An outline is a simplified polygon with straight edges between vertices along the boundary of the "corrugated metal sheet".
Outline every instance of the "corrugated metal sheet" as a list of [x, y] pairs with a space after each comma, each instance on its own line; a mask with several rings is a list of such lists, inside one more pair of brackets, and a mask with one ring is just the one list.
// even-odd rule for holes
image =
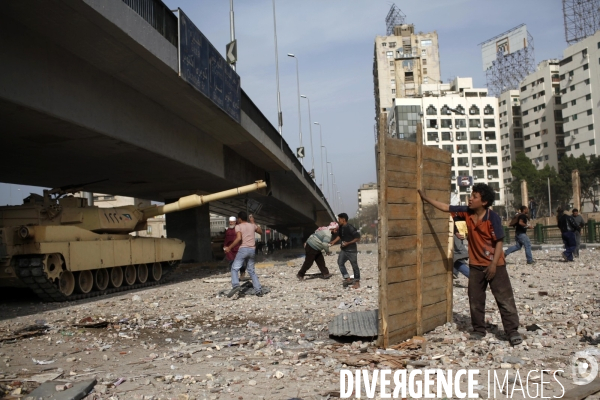
[[378, 335], [378, 310], [368, 310], [370, 311], [365, 311], [341, 314], [335, 317], [329, 324], [329, 334], [335, 336], [348, 336], [373, 337]]

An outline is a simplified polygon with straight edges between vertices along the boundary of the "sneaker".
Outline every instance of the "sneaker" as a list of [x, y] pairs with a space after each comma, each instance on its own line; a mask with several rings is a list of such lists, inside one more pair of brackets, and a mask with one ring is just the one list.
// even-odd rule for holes
[[234, 296], [235, 294], [241, 290], [241, 286], [235, 286], [237, 287], [233, 287], [227, 295], [228, 298], [230, 298]]
[[304, 279], [304, 277], [300, 275], [297, 274], [296, 277], [299, 281], [303, 281]]
[[534, 260], [530, 261], [527, 261], [527, 264], [534, 264], [537, 262]]
[[353, 289], [359, 289], [360, 287], [360, 281], [356, 280], [358, 281], [355, 281], [353, 285], [350, 287]]
[[328, 279], [332, 277], [332, 274], [330, 273], [328, 274], [323, 274], [319, 277], [322, 279]]
[[350, 285], [354, 283], [354, 279], [350, 278], [345, 278], [343, 281], [343, 285], [346, 286]]
[[460, 277], [455, 273], [453, 271], [453, 279], [457, 279]]
[[264, 295], [263, 291], [261, 290], [257, 292], [254, 294], [258, 297], [263, 297]]
[[569, 261], [567, 257], [563, 252], [562, 255], [563, 259], [566, 263], [567, 262]]

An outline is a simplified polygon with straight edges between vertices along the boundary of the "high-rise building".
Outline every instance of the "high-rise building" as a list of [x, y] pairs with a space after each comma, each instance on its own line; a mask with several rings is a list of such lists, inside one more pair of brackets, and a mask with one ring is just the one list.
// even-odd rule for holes
[[472, 177], [475, 184], [481, 182], [489, 184], [496, 190], [497, 205], [502, 206], [504, 202], [502, 165], [501, 160], [501, 144], [499, 132], [498, 99], [494, 97], [488, 97], [488, 91], [484, 88], [473, 88], [472, 78], [457, 78], [450, 84], [422, 84], [418, 91], [419, 97], [394, 99], [393, 112], [389, 112], [387, 131], [390, 136], [411, 141], [416, 141], [416, 135], [411, 133], [413, 126], [415, 131], [418, 123], [422, 123], [424, 145], [439, 147], [453, 153], [451, 190], [460, 196], [460, 203], [467, 204], [470, 193], [470, 186], [457, 186], [457, 177]]
[[359, 213], [363, 207], [371, 205], [377, 205], [378, 201], [378, 191], [376, 183], [370, 183], [366, 184], [362, 184], [358, 190], [358, 199]]
[[539, 63], [536, 71], [528, 75], [521, 81], [520, 96], [523, 129], [524, 149], [525, 153], [532, 161], [538, 170], [548, 165], [558, 170], [558, 163], [565, 151], [563, 125], [559, 72], [559, 60], [546, 60]]
[[[501, 94], [499, 98], [499, 130], [501, 141], [501, 154], [503, 177], [503, 186], [506, 187], [511, 183], [512, 179], [511, 166], [516, 157], [516, 153], [524, 151], [523, 132], [521, 116], [520, 90], [508, 90]], [[512, 197], [507, 200], [512, 200]]]
[[593, 154], [598, 154], [599, 147], [596, 143], [596, 130], [595, 119], [600, 117], [600, 109], [596, 106], [600, 100], [600, 63], [596, 60], [600, 60], [600, 31], [597, 31], [594, 35], [568, 47], [564, 52], [564, 57], [559, 64], [559, 73], [561, 96], [564, 134], [565, 142], [565, 154], [577, 157], [583, 154], [588, 157]]
[[422, 33], [415, 33], [413, 24], [401, 24], [393, 27], [393, 35], [383, 36], [376, 36], [374, 51], [374, 64], [373, 68], [377, 131], [385, 128], [386, 114], [391, 106], [395, 97], [415, 97], [421, 84], [434, 83], [441, 83], [440, 61], [438, 43], [438, 37], [436, 32]]

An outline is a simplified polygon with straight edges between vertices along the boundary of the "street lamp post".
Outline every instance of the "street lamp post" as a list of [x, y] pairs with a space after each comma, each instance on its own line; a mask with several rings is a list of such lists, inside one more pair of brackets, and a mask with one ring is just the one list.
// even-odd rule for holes
[[[333, 192], [334, 194], [333, 187], [333, 168], [332, 163], [327, 161], [327, 165], [328, 163], [330, 166], [331, 172], [328, 174], [332, 175], [332, 179], [331, 192], [330, 191], [332, 200], [333, 202]], [[328, 193], [330, 189], [329, 186], [329, 181], [328, 184]]]
[[281, 149], [283, 149], [282, 124], [282, 116], [280, 95], [279, 80], [278, 55], [277, 37], [276, 24], [276, 13], [275, 0], [272, 0], [273, 9], [274, 31], [275, 54], [276, 68], [276, 78], [277, 96], [278, 118], [278, 130], [280, 134], [281, 138]]
[[[296, 63], [297, 87], [298, 113], [299, 135], [300, 147], [302, 147], [302, 141], [301, 120], [301, 114], [300, 97], [299, 76], [299, 72], [298, 59], [294, 54], [288, 53], [288, 57], [291, 57], [295, 59]], [[301, 164], [303, 164], [303, 158], [301, 158]]]
[[320, 153], [321, 173], [321, 190], [323, 190], [323, 183], [324, 185], [323, 178], [324, 174], [323, 173], [323, 164], [322, 139], [322, 132], [321, 125], [319, 122], [315, 122], [313, 123], [319, 126], [320, 140]]
[[[231, 42], [235, 41], [235, 34], [234, 19], [233, 0], [230, 0], [230, 36]], [[230, 65], [235, 72], [236, 68], [236, 64], [235, 62]]]
[[326, 171], [325, 171], [327, 186], [326, 184], [327, 194], [327, 199], [329, 196], [329, 187], [328, 172], [328, 168], [327, 164], [329, 163], [328, 160], [328, 154], [326, 146], [322, 146], [324, 145], [320, 146], [325, 149], [325, 153], [326, 159], [325, 167]]
[[301, 95], [301, 97], [307, 99], [308, 103], [309, 121], [310, 142], [311, 150], [311, 165], [313, 176], [313, 180], [317, 180], [315, 179], [314, 166], [314, 153], [312, 135], [312, 126], [311, 115], [310, 100], [307, 96], [303, 95]]

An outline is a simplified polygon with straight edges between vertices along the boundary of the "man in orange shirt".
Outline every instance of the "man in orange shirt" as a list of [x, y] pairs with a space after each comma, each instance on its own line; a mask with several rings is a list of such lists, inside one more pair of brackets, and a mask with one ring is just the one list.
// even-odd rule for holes
[[503, 246], [504, 230], [499, 216], [489, 208], [495, 200], [495, 193], [492, 187], [482, 183], [473, 186], [471, 195], [467, 206], [453, 206], [428, 198], [422, 191], [418, 191], [423, 200], [441, 211], [450, 212], [453, 217], [463, 218], [467, 221], [468, 235], [469, 267], [470, 268], [468, 293], [473, 331], [470, 338], [477, 341], [486, 337], [485, 318], [486, 289], [489, 285], [499, 308], [504, 329], [512, 345], [522, 344], [522, 338], [518, 332], [519, 319], [513, 292], [504, 257]]

